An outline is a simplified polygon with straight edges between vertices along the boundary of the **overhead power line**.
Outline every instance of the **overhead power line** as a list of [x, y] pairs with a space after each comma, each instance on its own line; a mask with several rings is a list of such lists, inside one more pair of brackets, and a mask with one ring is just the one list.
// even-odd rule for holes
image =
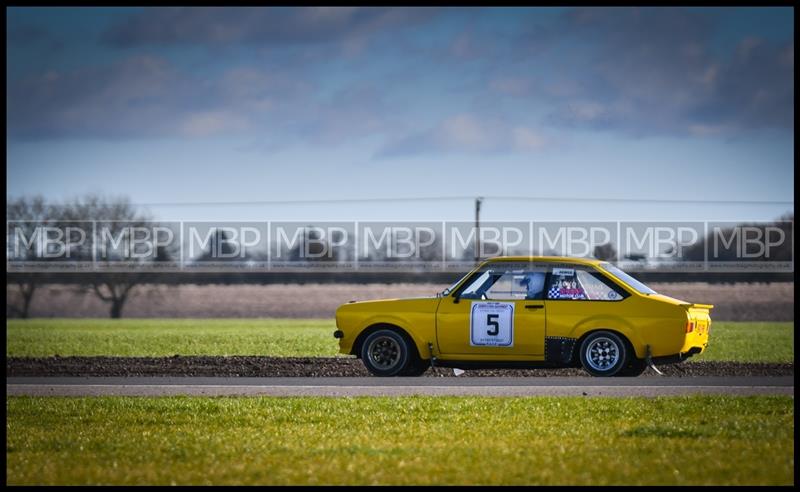
[[473, 196], [453, 196], [451, 197], [396, 197], [392, 198], [388, 197], [363, 198], [319, 199], [279, 200], [226, 201], [214, 202], [170, 202], [148, 203], [140, 203], [137, 205], [148, 206], [192, 206], [201, 205], [205, 206], [212, 205], [232, 206], [241, 205], [280, 205], [303, 204], [330, 204], [390, 202], [431, 201], [474, 200]]
[[496, 197], [488, 196], [487, 198], [495, 200], [517, 200], [540, 201], [603, 202], [638, 203], [658, 203], [669, 204], [674, 203], [697, 204], [728, 204], [773, 205], [784, 205], [793, 204], [794, 200], [788, 201], [764, 200], [701, 200], [679, 199], [658, 199], [636, 198], [603, 198], [581, 197], [564, 198], [560, 197], [526, 197], [520, 196]]
[[[468, 196], [402, 197], [343, 198], [329, 199], [268, 200], [229, 201], [175, 202], [140, 203], [136, 205], [153, 207], [210, 206], [256, 206], [271, 205], [336, 204], [393, 202], [455, 201], [462, 200], [474, 200], [476, 196]], [[632, 203], [673, 204], [746, 205], [793, 205], [795, 201], [763, 200], [703, 200], [681, 199], [627, 198], [594, 197], [512, 196], [489, 196], [485, 195], [480, 198], [487, 200], [552, 202]]]

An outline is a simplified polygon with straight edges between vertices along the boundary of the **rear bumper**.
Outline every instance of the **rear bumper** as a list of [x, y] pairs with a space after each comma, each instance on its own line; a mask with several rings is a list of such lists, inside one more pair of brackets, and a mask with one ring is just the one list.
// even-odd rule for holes
[[709, 333], [710, 321], [704, 321], [700, 323], [696, 323], [694, 328], [691, 333], [686, 333], [683, 345], [680, 350], [680, 353], [690, 353], [693, 355], [704, 352], [709, 342]]

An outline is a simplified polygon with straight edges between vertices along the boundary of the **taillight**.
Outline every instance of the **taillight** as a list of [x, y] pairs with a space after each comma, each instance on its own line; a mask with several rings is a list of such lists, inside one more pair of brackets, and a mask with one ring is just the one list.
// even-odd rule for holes
[[692, 321], [688, 321], [686, 327], [686, 333], [691, 333], [694, 329], [694, 322]]

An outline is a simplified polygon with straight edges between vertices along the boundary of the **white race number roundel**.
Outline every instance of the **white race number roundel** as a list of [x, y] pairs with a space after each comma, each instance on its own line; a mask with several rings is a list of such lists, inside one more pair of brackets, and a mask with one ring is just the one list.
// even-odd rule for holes
[[470, 346], [476, 346], [513, 347], [513, 335], [514, 303], [500, 302], [473, 302], [471, 307], [470, 322]]

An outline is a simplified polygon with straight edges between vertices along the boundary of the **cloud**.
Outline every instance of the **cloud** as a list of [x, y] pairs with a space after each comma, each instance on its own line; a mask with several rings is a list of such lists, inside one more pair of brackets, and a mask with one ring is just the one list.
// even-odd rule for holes
[[489, 89], [493, 92], [503, 95], [514, 96], [528, 96], [533, 93], [534, 85], [531, 79], [524, 77], [503, 76], [499, 77], [495, 77], [489, 81]]
[[241, 116], [229, 111], [208, 111], [204, 112], [189, 113], [186, 117], [180, 128], [180, 132], [189, 137], [203, 137], [223, 133], [246, 130], [249, 126], [247, 121]]
[[551, 95], [557, 107], [550, 113], [550, 121], [559, 125], [618, 130], [639, 135], [654, 134], [711, 135], [728, 134], [764, 128], [793, 129], [794, 111], [793, 40], [780, 43], [753, 38], [745, 38], [729, 53], [721, 54], [712, 50], [717, 19], [695, 11], [676, 8], [588, 8], [571, 10], [562, 17], [557, 31], [573, 45], [572, 58], [565, 62], [566, 69], [551, 81]]
[[31, 46], [29, 45], [43, 45], [51, 49], [58, 49], [62, 48], [63, 44], [53, 33], [39, 26], [24, 24], [13, 26], [9, 26], [7, 36], [7, 42], [10, 44]]
[[547, 144], [547, 140], [540, 134], [526, 127], [515, 127], [512, 132], [514, 148], [521, 151], [533, 151], [542, 149]]
[[713, 89], [707, 98], [699, 102], [692, 110], [693, 118], [705, 125], [731, 125], [741, 128], [759, 128], [764, 127], [794, 129], [794, 104], [793, 43], [777, 45], [755, 38], [746, 38], [738, 46], [735, 54], [729, 63], [716, 67], [709, 82]]
[[[82, 46], [66, 50], [82, 59], [33, 60], [22, 76], [7, 78], [7, 136], [13, 138], [106, 138], [243, 136], [287, 144], [338, 145], [362, 138], [387, 139], [377, 155], [384, 157], [426, 152], [526, 152], [548, 147], [539, 127], [560, 131], [579, 128], [639, 135], [728, 136], [765, 128], [794, 130], [793, 43], [726, 34], [720, 41], [718, 16], [681, 8], [569, 9], [554, 21], [526, 23], [523, 15], [537, 16], [536, 11], [520, 10], [520, 25], [550, 26], [521, 34], [481, 10], [455, 11], [457, 30], [450, 21], [421, 29], [398, 30], [438, 17], [439, 10], [364, 8], [191, 8], [151, 8], [121, 17], [104, 35], [105, 45], [91, 48], [103, 56], [85, 56]], [[42, 33], [22, 27], [10, 29], [10, 52], [23, 53], [19, 44]], [[416, 125], [420, 113], [429, 114], [453, 114], [423, 131]], [[216, 47], [237, 44], [237, 49], [212, 49], [186, 57], [182, 45]], [[371, 37], [382, 31], [391, 42], [377, 44]], [[267, 50], [239, 49], [242, 44], [266, 46]], [[183, 64], [170, 63], [169, 57], [179, 58]], [[308, 50], [291, 47], [314, 44]]]
[[[106, 55], [97, 60], [39, 64], [41, 68], [7, 80], [7, 137], [15, 138], [131, 138], [233, 135], [289, 144], [307, 142], [336, 145], [385, 131], [396, 113], [384, 106], [385, 91], [375, 89], [381, 83], [352, 72], [357, 67], [350, 59], [371, 50], [370, 35], [420, 23], [436, 16], [438, 9], [329, 8], [147, 8], [133, 14], [124, 14], [102, 35], [105, 45], [96, 48]], [[251, 44], [275, 49], [248, 52], [211, 50], [201, 55], [199, 63], [177, 65], [168, 59], [181, 56], [182, 47], [165, 46], [183, 44], [217, 47], [233, 44]], [[21, 42], [42, 33], [32, 30], [14, 29], [13, 38]], [[317, 44], [310, 50], [289, 51], [290, 46]], [[335, 83], [326, 82], [332, 70]]]
[[50, 70], [8, 84], [7, 136], [14, 138], [121, 138], [234, 136], [259, 139], [268, 147], [306, 142], [331, 146], [387, 131], [394, 116], [385, 105], [382, 93], [367, 81], [348, 84], [326, 96], [315, 80], [290, 71], [282, 72], [267, 66], [248, 65], [229, 68], [211, 77], [180, 70], [163, 58], [148, 56], [133, 56], [108, 65], [62, 71]]
[[88, 67], [71, 70], [49, 70], [9, 82], [7, 97], [7, 134], [14, 137], [89, 136], [105, 136], [154, 135], [166, 129], [174, 119], [169, 109], [188, 103], [194, 83], [176, 71], [161, 58], [149, 56], [134, 56], [104, 67]]
[[191, 43], [205, 45], [245, 43], [273, 44], [277, 45], [319, 43], [351, 39], [389, 27], [398, 26], [427, 18], [434, 11], [422, 9], [405, 9], [341, 7], [307, 7], [303, 8], [269, 7], [228, 8], [222, 7], [170, 8], [149, 8], [128, 17], [108, 30], [104, 35], [105, 40], [114, 45], [124, 47]]
[[475, 114], [462, 113], [445, 119], [427, 130], [401, 136], [387, 143], [375, 154], [375, 158], [384, 158], [403, 157], [421, 154], [436, 153], [503, 153], [526, 152], [540, 150], [546, 145], [547, 139], [537, 131], [524, 126], [518, 126], [497, 118], [480, 118]]

